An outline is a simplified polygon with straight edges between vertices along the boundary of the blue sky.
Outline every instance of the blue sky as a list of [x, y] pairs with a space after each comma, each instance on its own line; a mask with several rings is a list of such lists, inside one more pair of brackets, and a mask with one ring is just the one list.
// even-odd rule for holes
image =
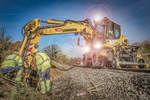
[[[28, 22], [36, 18], [39, 18], [43, 20], [51, 19], [64, 20], [68, 19], [75, 20], [85, 20], [83, 19], [88, 18], [92, 19], [95, 13], [104, 16], [106, 16], [110, 18], [118, 23], [122, 25], [123, 34], [129, 38], [130, 43], [144, 41], [142, 40], [150, 39], [150, 31], [149, 33], [150, 25], [150, 10], [149, 12], [150, 7], [150, 5], [149, 7], [150, 1], [148, 0], [0, 0], [0, 27], [5, 27], [7, 35], [8, 35], [12, 36], [12, 40], [14, 41], [18, 41], [18, 40], [22, 41], [21, 28]], [[45, 36], [41, 39], [40, 46], [41, 49], [46, 46], [53, 43], [58, 44], [63, 51], [68, 54], [73, 56], [77, 55], [81, 55], [81, 53], [76, 46], [75, 41], [76, 43], [77, 36], [72, 35], [74, 34], [71, 34], [67, 35]]]

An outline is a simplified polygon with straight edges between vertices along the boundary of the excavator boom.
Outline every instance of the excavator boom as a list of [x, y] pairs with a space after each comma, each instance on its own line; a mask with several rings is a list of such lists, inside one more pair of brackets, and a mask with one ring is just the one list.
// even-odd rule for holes
[[[19, 55], [24, 57], [22, 58], [29, 61], [25, 61], [30, 65], [32, 60], [32, 55], [31, 51], [35, 49], [34, 46], [34, 45], [39, 44], [40, 40], [43, 35], [49, 35], [66, 34], [79, 33], [80, 35], [84, 37], [85, 40], [89, 40], [92, 39], [93, 34], [95, 34], [99, 32], [95, 30], [88, 20], [80, 21], [75, 21], [71, 20], [61, 21], [51, 20], [43, 21], [39, 19], [35, 19], [25, 25], [23, 29], [24, 33], [24, 40], [21, 47]], [[45, 24], [46, 22], [47, 26], [42, 26], [43, 22]]]

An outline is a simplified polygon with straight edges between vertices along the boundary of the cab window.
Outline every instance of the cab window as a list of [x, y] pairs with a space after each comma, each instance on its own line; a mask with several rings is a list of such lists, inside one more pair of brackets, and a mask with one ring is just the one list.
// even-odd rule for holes
[[112, 23], [109, 23], [107, 27], [107, 34], [108, 38], [113, 39], [114, 39], [114, 36], [113, 25]]
[[114, 34], [116, 39], [120, 38], [120, 25], [114, 24]]

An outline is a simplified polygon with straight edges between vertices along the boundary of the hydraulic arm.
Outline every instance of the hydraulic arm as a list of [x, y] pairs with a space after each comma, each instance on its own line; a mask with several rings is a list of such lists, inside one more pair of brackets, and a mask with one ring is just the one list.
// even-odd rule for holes
[[[19, 55], [20, 54], [22, 56], [24, 61], [26, 61], [26, 64], [30, 65], [32, 60], [32, 55], [31, 51], [35, 49], [34, 45], [39, 44], [40, 40], [43, 35], [48, 35], [65, 34], [69, 34], [73, 33], [78, 34], [78, 33], [82, 36], [83, 36], [85, 40], [89, 40], [92, 39], [93, 34], [99, 33], [93, 28], [93, 27], [88, 20], [80, 21], [74, 21], [70, 20], [62, 21], [51, 20], [43, 21], [39, 19], [35, 19], [25, 25], [23, 28], [24, 39], [21, 47]], [[47, 26], [42, 26], [43, 22], [45, 24], [47, 24]]]

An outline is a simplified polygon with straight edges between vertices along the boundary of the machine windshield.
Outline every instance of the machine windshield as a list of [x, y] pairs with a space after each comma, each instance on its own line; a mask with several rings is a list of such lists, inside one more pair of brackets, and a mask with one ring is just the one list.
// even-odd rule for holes
[[107, 37], [111, 39], [116, 39], [120, 38], [120, 25], [116, 24], [111, 22], [111, 24], [110, 22], [107, 26], [107, 31], [106, 34], [107, 32]]
[[116, 24], [114, 24], [114, 34], [116, 39], [120, 38], [120, 33], [121, 35], [120, 31], [121, 33], [120, 26]]

